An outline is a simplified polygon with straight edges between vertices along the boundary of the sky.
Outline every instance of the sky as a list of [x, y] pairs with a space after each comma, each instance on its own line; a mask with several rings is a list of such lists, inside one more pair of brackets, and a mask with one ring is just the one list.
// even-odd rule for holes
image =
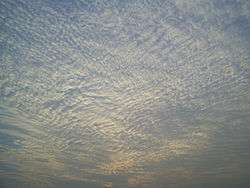
[[217, 188], [250, 187], [250, 95], [249, 85], [250, 43], [250, 2], [246, 0], [115, 0], [53, 0], [1, 0], [0, 5], [0, 187], [6, 188], [23, 187], [35, 187], [138, 188], [184, 188], [212, 187]]

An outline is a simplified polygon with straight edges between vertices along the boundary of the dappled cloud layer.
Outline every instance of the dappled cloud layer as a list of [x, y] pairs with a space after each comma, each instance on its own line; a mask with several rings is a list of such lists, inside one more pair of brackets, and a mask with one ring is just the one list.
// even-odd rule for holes
[[[250, 176], [249, 143], [249, 112], [250, 8], [249, 1], [183, 0], [170, 1], [148, 0], [122, 1], [114, 0], [80, 1], [1, 0], [0, 5], [0, 156], [0, 183], [9, 178], [26, 187], [59, 187], [68, 182], [78, 182], [80, 186], [85, 183], [90, 187], [180, 187], [197, 182], [207, 181], [213, 185], [215, 181], [223, 182], [233, 177], [237, 180]], [[217, 168], [211, 168], [211, 164], [217, 164]]]

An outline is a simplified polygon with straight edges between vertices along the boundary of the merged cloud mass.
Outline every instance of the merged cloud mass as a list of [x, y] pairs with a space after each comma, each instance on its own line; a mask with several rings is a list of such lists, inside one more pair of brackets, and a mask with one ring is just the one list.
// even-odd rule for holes
[[118, 1], [112, 0], [82, 1], [2, 0], [0, 6], [0, 148], [0, 185], [7, 187], [73, 187], [148, 187], [174, 187], [249, 187], [250, 165], [249, 94], [250, 26], [250, 3], [246, 0], [230, 1], [218, 0], [183, 0], [169, 1], [152, 0]]

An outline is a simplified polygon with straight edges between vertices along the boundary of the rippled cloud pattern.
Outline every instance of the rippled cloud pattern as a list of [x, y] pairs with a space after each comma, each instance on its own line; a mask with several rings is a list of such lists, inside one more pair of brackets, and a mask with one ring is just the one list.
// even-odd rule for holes
[[0, 0], [0, 187], [6, 188], [19, 187], [38, 187], [139, 188], [163, 188], [238, 187], [245, 188], [250, 187], [250, 83], [249, 75], [250, 53], [250, 2], [246, 0], [125, 0], [69, 0]]

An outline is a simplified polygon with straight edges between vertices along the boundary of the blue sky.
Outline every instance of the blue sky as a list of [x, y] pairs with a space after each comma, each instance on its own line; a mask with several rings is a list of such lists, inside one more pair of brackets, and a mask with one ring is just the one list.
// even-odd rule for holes
[[250, 164], [249, 149], [249, 63], [250, 3], [245, 0], [237, 1], [215, 0], [137, 1], [87, 1], [83, 0], [61, 1], [50, 1], [2, 0], [0, 4], [0, 150], [0, 184], [4, 187], [73, 187], [157, 187], [249, 187]]

